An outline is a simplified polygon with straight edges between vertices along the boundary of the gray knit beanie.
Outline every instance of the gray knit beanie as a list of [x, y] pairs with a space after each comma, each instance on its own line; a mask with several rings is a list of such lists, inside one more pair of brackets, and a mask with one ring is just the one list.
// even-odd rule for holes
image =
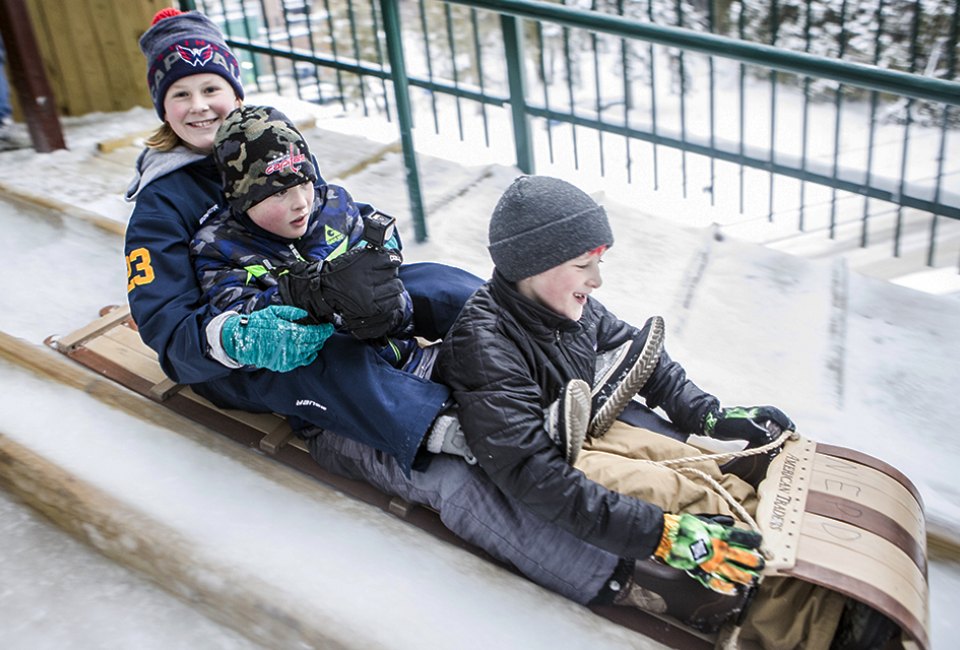
[[489, 226], [489, 252], [498, 271], [509, 281], [514, 282], [540, 273], [602, 246], [612, 246], [614, 240], [605, 210], [583, 191], [566, 181], [546, 176], [521, 176], [504, 192], [493, 212]]

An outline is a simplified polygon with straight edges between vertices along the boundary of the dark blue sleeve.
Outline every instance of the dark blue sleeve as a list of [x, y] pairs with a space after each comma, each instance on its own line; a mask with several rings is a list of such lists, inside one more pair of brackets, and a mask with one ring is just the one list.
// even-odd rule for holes
[[[207, 206], [199, 204], [205, 197], [198, 191], [181, 195], [161, 189], [176, 189], [176, 181], [163, 178], [147, 187], [140, 195], [128, 225], [124, 252], [127, 260], [128, 276], [128, 300], [133, 318], [145, 343], [157, 353], [164, 372], [173, 380], [187, 384], [200, 383], [223, 377], [231, 371], [205, 355], [207, 347], [204, 326], [211, 316], [209, 307], [202, 302], [189, 254], [189, 247], [197, 220]], [[180, 206], [198, 212], [192, 220], [181, 213]], [[170, 196], [180, 196], [175, 202]]]
[[192, 243], [194, 271], [202, 293], [201, 301], [212, 305], [212, 316], [227, 311], [243, 313], [251, 313], [274, 304], [282, 304], [276, 283], [265, 287], [258, 274], [266, 274], [267, 270], [261, 264], [256, 267], [240, 267], [221, 247], [221, 242], [203, 241], [196, 237]]

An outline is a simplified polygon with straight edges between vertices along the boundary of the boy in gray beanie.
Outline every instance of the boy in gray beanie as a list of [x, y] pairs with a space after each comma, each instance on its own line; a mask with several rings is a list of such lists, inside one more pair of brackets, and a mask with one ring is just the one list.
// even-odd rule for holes
[[[631, 425], [642, 406], [631, 398], [640, 394], [650, 407], [661, 407], [672, 420], [662, 428], [765, 445], [794, 424], [775, 406], [721, 408], [718, 399], [697, 387], [662, 347], [663, 320], [655, 316], [641, 329], [619, 320], [591, 295], [602, 283], [598, 264], [614, 240], [605, 210], [584, 192], [559, 178], [522, 175], [504, 192], [493, 212], [489, 227], [489, 251], [495, 265], [493, 277], [470, 298], [442, 345], [435, 374], [453, 390], [465, 439], [481, 466], [504, 493], [520, 501], [544, 519], [597, 546], [638, 559], [614, 602], [664, 613], [707, 633], [737, 619], [757, 586], [764, 561], [759, 552], [760, 534], [731, 525], [739, 516], [710, 486], [652, 461], [688, 457], [748, 510], [757, 506], [754, 486], [702, 457], [701, 451], [663, 433]], [[774, 618], [774, 623], [753, 626], [748, 618], [741, 636], [778, 641], [781, 625], [799, 629], [812, 648], [829, 645], [838, 616], [819, 616], [809, 612]], [[565, 426], [582, 428], [566, 435], [566, 441], [588, 435], [580, 450], [561, 449], [546, 427], [548, 410], [559, 398], [567, 415]], [[659, 419], [647, 410], [644, 416], [648, 428]], [[624, 421], [614, 419], [625, 408], [633, 414]], [[761, 588], [756, 602], [769, 602]]]

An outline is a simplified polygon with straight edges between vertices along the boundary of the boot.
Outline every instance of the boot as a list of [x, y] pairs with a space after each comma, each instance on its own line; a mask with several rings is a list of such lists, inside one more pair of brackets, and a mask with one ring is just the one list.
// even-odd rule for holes
[[466, 462], [472, 465], [477, 463], [476, 458], [469, 448], [456, 414], [456, 406], [445, 409], [439, 414], [428, 431], [423, 444], [429, 452], [436, 454], [443, 453], [463, 457]]
[[752, 595], [752, 589], [739, 592], [733, 596], [721, 594], [704, 587], [683, 572], [653, 559], [635, 561], [632, 575], [628, 583], [613, 600], [616, 605], [631, 606], [656, 614], [669, 616], [701, 632], [714, 633], [726, 622], [739, 620]]
[[894, 622], [876, 610], [858, 601], [850, 599], [846, 604], [833, 640], [831, 644], [831, 650], [878, 650], [884, 648], [887, 644], [899, 631], [899, 626]]
[[571, 466], [575, 463], [581, 450], [590, 420], [591, 409], [590, 388], [585, 381], [576, 379], [569, 382], [564, 386], [558, 399], [547, 407], [545, 419], [545, 427], [567, 461]]
[[648, 320], [643, 330], [647, 336], [641, 335], [608, 352], [598, 355], [592, 393], [592, 407], [593, 419], [590, 425], [589, 436], [594, 437], [601, 437], [609, 428], [626, 405], [643, 387], [656, 367], [663, 347], [664, 323], [662, 317], [656, 316]]

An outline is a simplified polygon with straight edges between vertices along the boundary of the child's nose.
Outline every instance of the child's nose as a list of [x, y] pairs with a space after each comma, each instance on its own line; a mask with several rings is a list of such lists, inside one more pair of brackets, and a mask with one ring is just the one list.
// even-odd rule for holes
[[296, 194], [297, 199], [296, 204], [297, 209], [301, 209], [309, 205], [313, 196], [312, 185], [308, 192], [307, 186], [301, 186], [298, 190]]
[[592, 272], [588, 278], [587, 283], [593, 288], [599, 288], [602, 286], [603, 282], [601, 274], [599, 268], [595, 268]]

